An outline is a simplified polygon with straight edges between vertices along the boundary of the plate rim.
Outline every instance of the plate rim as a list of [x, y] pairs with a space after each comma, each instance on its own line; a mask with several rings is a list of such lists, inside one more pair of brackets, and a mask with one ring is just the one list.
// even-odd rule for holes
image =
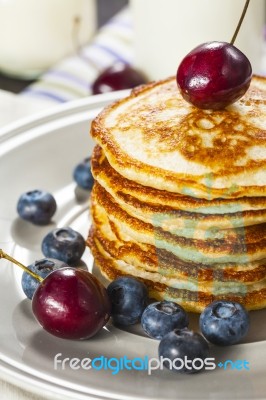
[[[24, 118], [8, 125], [0, 129], [0, 144], [15, 138], [26, 131], [36, 128], [58, 120], [66, 118], [72, 115], [79, 114], [99, 108], [102, 108], [114, 101], [118, 100], [126, 96], [130, 92], [127, 90], [125, 91], [115, 92], [72, 101], [72, 102], [54, 107], [41, 113], [36, 114], [33, 116]], [[96, 400], [100, 399], [105, 400], [115, 398], [112, 396], [106, 397], [104, 393], [97, 395], [80, 391], [59, 385], [46, 379], [32, 374], [11, 364], [0, 358], [0, 372], [5, 375], [7, 381], [15, 385], [19, 382], [21, 388], [40, 395], [43, 394], [42, 388], [45, 388], [45, 396], [52, 398], [56, 395], [64, 396], [66, 398], [73, 399], [73, 397], [66, 397], [71, 395], [78, 400], [88, 399], [89, 400]], [[260, 343], [266, 343], [266, 341], [260, 341]]]
[[[70, 116], [88, 112], [99, 108], [103, 108], [108, 105], [127, 96], [130, 92], [128, 89], [119, 91], [96, 95], [71, 101], [63, 104], [54, 105], [43, 111], [34, 113], [33, 115], [21, 118], [14, 122], [9, 123], [0, 128], [0, 145], [6, 143], [10, 140], [15, 140], [18, 136], [34, 129], [59, 120], [64, 119]], [[47, 398], [54, 399], [56, 394], [70, 400], [73, 400], [73, 396], [78, 400], [110, 400], [110, 397], [105, 397], [102, 392], [99, 396], [83, 392], [60, 385], [30, 373], [5, 360], [1, 356], [0, 361], [0, 378], [13, 385], [23, 390], [39, 395], [43, 394], [42, 389], [45, 389], [45, 395]]]
[[97, 108], [102, 108], [110, 104], [127, 96], [130, 92], [128, 89], [119, 91], [96, 95], [74, 100], [61, 104], [52, 105], [47, 109], [40, 112], [37, 112], [30, 116], [23, 117], [14, 122], [12, 122], [0, 127], [0, 144], [18, 135], [26, 130], [34, 129], [34, 127], [44, 125], [55, 120], [55, 118], [61, 119], [69, 116], [88, 111]]

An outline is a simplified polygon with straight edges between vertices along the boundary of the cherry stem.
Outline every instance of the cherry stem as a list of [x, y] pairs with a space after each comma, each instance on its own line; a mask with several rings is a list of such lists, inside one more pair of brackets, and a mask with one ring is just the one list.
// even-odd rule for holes
[[237, 27], [231, 40], [230, 44], [233, 45], [235, 41], [241, 26], [243, 21], [248, 7], [250, 2], [250, 0], [246, 0], [245, 6], [244, 7], [239, 21]]
[[0, 251], [0, 259], [3, 258], [15, 264], [21, 268], [26, 272], [28, 273], [34, 278], [40, 282], [44, 281], [43, 280], [43, 278], [32, 271], [28, 268], [12, 257], [4, 252], [1, 248]]

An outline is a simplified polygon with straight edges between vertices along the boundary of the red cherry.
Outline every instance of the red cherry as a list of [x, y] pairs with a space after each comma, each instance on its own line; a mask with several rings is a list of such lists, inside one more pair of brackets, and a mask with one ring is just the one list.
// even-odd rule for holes
[[111, 307], [107, 292], [103, 285], [88, 271], [66, 267], [52, 272], [41, 282], [34, 294], [32, 301], [32, 307], [33, 313], [38, 321], [45, 330], [54, 335], [61, 338], [72, 339], [85, 339], [94, 336], [107, 322], [110, 316]]
[[176, 77], [178, 86], [184, 99], [199, 108], [216, 110], [221, 109], [231, 104], [236, 101], [244, 95], [250, 85], [252, 74], [252, 67], [247, 57], [238, 49], [234, 46], [228, 43], [215, 41], [202, 44], [191, 51], [182, 61], [178, 68]]
[[92, 87], [93, 94], [98, 94], [110, 92], [119, 90], [128, 89], [138, 86], [147, 82], [146, 77], [141, 72], [136, 70], [132, 67], [122, 62], [118, 62], [113, 65], [101, 73], [95, 81]]

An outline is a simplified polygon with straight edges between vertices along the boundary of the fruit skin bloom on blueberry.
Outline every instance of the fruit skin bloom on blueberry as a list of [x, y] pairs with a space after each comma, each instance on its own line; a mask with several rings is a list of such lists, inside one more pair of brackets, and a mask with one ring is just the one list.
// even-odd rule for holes
[[42, 251], [45, 257], [57, 259], [62, 261], [68, 264], [74, 264], [80, 260], [85, 250], [85, 241], [81, 234], [69, 227], [59, 228], [53, 230], [45, 236], [42, 242]]
[[22, 194], [19, 199], [17, 205], [17, 211], [20, 217], [25, 220], [30, 222], [36, 225], [45, 225], [49, 224], [52, 217], [55, 213], [57, 207], [56, 202], [53, 196], [49, 193], [45, 191], [41, 190], [33, 190]]
[[86, 190], [91, 190], [93, 186], [94, 182], [94, 179], [91, 170], [91, 166], [90, 157], [89, 157], [87, 158], [86, 158], [80, 163], [76, 166], [73, 172], [73, 177], [78, 186]]
[[144, 310], [147, 305], [148, 297], [148, 291], [145, 285], [140, 281], [135, 278], [131, 277], [119, 277], [110, 284], [107, 288], [107, 292], [109, 296], [111, 303], [112, 308], [111, 315], [115, 324], [120, 325], [126, 326], [134, 324], [138, 322]]
[[[204, 368], [204, 360], [209, 357], [209, 347], [207, 341], [199, 334], [186, 328], [181, 330], [177, 329], [165, 335], [159, 345], [159, 357], [168, 358], [173, 362], [173, 370], [177, 372], [190, 374], [198, 372]], [[169, 362], [165, 359], [164, 366], [169, 368]], [[182, 359], [175, 362], [176, 359]]]
[[200, 327], [203, 334], [207, 340], [216, 345], [225, 346], [237, 343], [247, 334], [249, 327], [249, 317], [248, 313], [242, 305], [236, 302], [230, 301], [215, 301], [205, 308], [205, 309], [200, 316]]
[[[62, 268], [67, 267], [67, 264], [59, 260], [45, 258], [40, 260], [36, 260], [33, 264], [29, 265], [28, 268], [35, 273], [43, 278], [47, 276], [53, 271]], [[22, 281], [21, 279], [22, 288], [26, 296], [30, 299], [32, 299], [34, 293], [38, 286], [39, 286], [40, 282], [25, 271], [24, 271], [22, 275]]]
[[156, 339], [160, 339], [168, 333], [175, 329], [181, 329], [187, 327], [189, 322], [187, 313], [185, 311], [181, 306], [176, 303], [169, 301], [164, 301], [160, 302], [156, 302], [149, 305], [144, 311], [141, 318], [141, 323], [142, 327], [148, 336]]

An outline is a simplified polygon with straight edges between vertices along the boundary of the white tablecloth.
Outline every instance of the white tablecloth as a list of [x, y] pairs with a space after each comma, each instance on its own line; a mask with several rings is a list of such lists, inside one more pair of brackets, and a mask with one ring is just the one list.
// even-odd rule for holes
[[19, 96], [9, 92], [0, 89], [0, 128], [3, 126], [16, 121], [27, 116], [30, 116], [37, 113], [54, 106], [51, 102], [40, 99], [37, 100], [30, 98]]
[[1, 374], [0, 376], [0, 394], [1, 400], [47, 400], [46, 397], [41, 396], [37, 395], [34, 394], [24, 390], [14, 385], [8, 383], [4, 380], [1, 379]]

